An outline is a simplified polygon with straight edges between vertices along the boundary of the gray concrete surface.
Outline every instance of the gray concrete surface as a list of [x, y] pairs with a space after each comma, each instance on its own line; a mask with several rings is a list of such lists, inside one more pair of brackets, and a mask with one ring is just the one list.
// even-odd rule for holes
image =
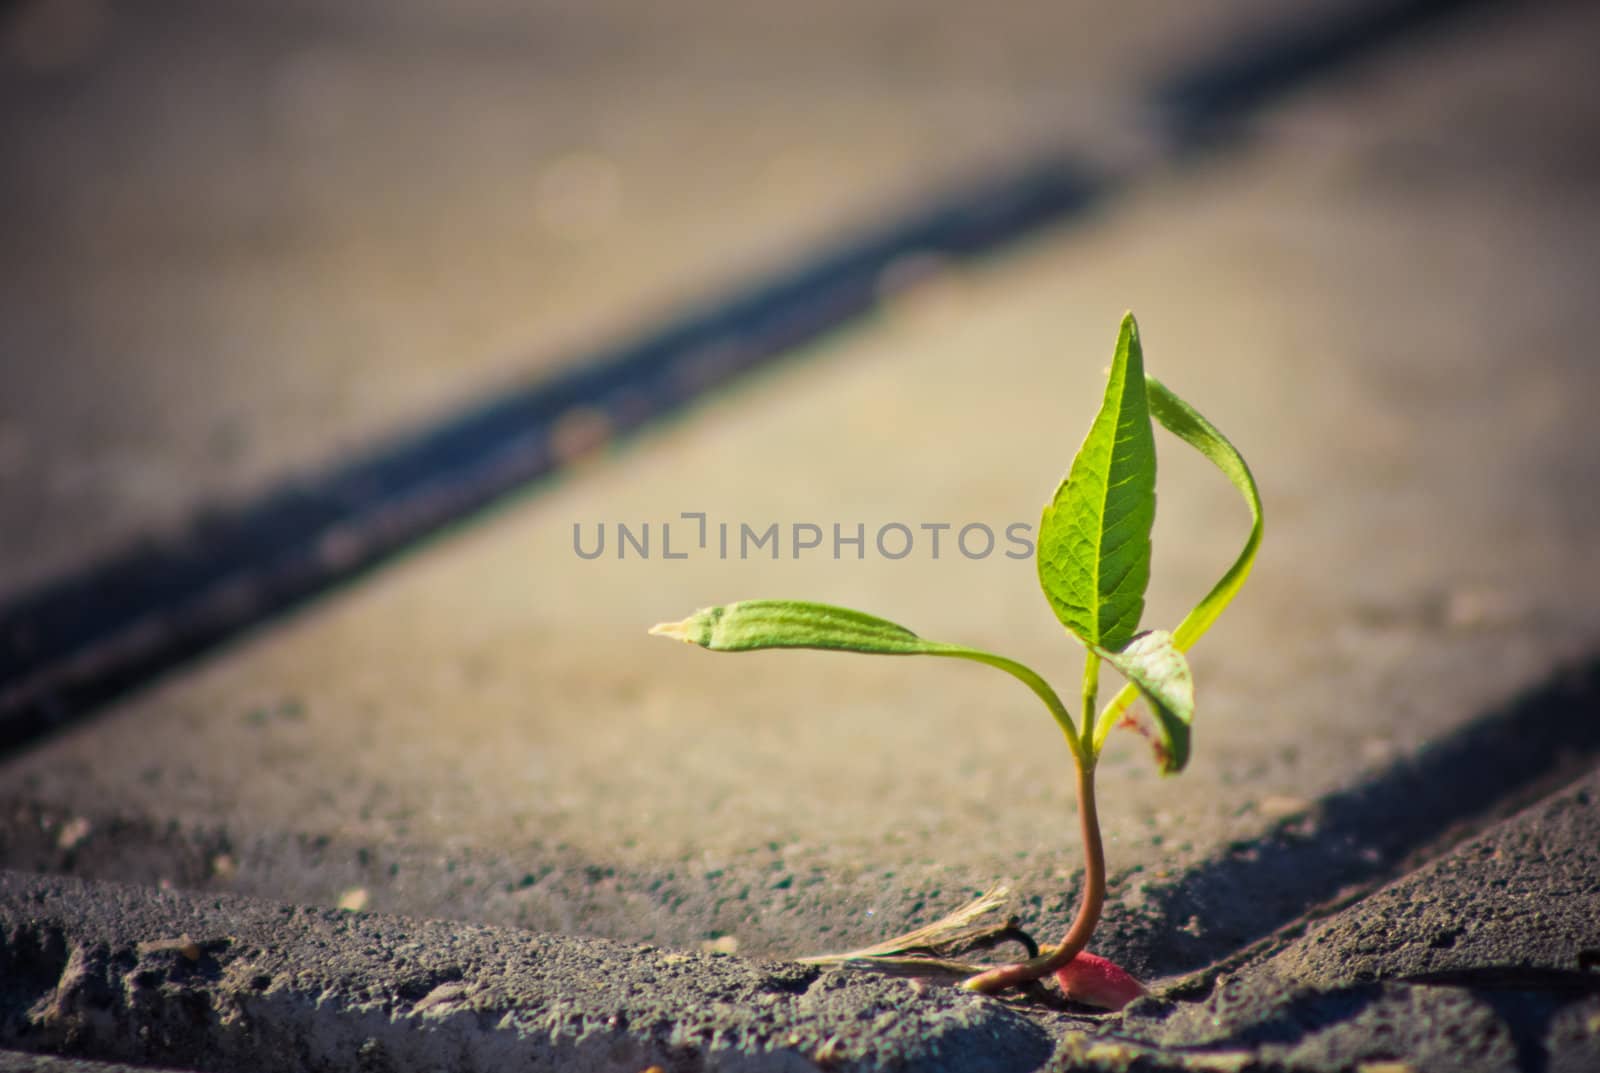
[[173, 539], [194, 511], [248, 500], [276, 483], [608, 342], [958, 178], [1057, 139], [1088, 142], [1114, 127], [1138, 82], [1236, 33], [1341, 5], [1327, 0], [1289, 12], [1265, 0], [1215, 0], [1183, 6], [1085, 1], [1015, 5], [1001, 21], [967, 4], [866, 4], [752, 5], [704, 0], [663, 10], [632, 0], [583, 3], [373, 4], [342, 0], [280, 4], [18, 0], [0, 15], [0, 371], [0, 600], [138, 539]]
[[[0, 878], [0, 1045], [204, 1068], [497, 1066], [510, 1058], [554, 1068], [1304, 1068], [1397, 1060], [1470, 1068], [1583, 1068], [1596, 1058], [1594, 776], [1449, 855], [1454, 840], [1592, 765], [1600, 749], [1600, 577], [1594, 550], [1600, 453], [1588, 416], [1600, 379], [1593, 359], [1600, 103], [1585, 93], [1600, 15], [1568, 5], [1487, 15], [1273, 111], [1247, 148], [1168, 178], [1093, 223], [908, 293], [887, 313], [659, 431], [150, 687], [86, 724], [0, 762], [0, 866], [61, 874]], [[661, 558], [660, 523], [690, 509], [733, 523], [1031, 522], [1088, 422], [1118, 313], [1139, 311], [1152, 370], [1214, 417], [1254, 462], [1268, 503], [1268, 540], [1252, 586], [1195, 655], [1201, 700], [1193, 771], [1159, 781], [1139, 741], [1118, 739], [1102, 768], [1113, 898], [1094, 948], [1157, 980], [1157, 998], [1101, 1020], [759, 960], [851, 946], [929, 919], [997, 880], [1019, 889], [1028, 928], [1047, 938], [1065, 923], [1079, 869], [1064, 749], [1024, 691], [982, 669], [810, 654], [715, 658], [643, 636], [649, 623], [742, 595], [798, 595], [844, 603], [1035, 662], [1069, 694], [1077, 664], [1036, 592], [1030, 563], [918, 551], [904, 560]], [[1165, 440], [1151, 622], [1169, 624], [1232, 556], [1246, 521], [1225, 484]], [[574, 556], [572, 526], [652, 522], [653, 558]]]
[[1362, 1062], [1403, 1061], [1415, 1068], [1465, 1070], [1591, 1070], [1600, 1067], [1600, 807], [1600, 775], [1592, 774], [1448, 855], [1329, 918], [1310, 922], [1234, 972], [1200, 982], [1204, 1001], [1143, 1000], [1123, 1017], [1123, 1035], [1170, 1048], [1230, 1048], [1250, 1051], [1255, 1061], [1300, 1068], [1352, 1068]]
[[[1266, 551], [1240, 606], [1194, 654], [1201, 697], [1193, 770], [1164, 782], [1131, 736], [1111, 748], [1101, 778], [1114, 896], [1098, 947], [1153, 975], [1189, 971], [1281, 924], [1348, 883], [1372, 882], [1570, 757], [1592, 756], [1588, 723], [1553, 716], [1550, 697], [1592, 705], [1593, 677], [1581, 668], [1527, 702], [1516, 698], [1594, 651], [1600, 620], [1594, 541], [1599, 454], [1586, 418], [1600, 375], [1592, 359], [1596, 103], [1568, 91], [1587, 77], [1597, 16], [1571, 6], [1485, 18], [1274, 113], [1253, 150], [1174, 177], [1098, 222], [910, 295], [890, 313], [637, 444], [145, 691], [98, 719], [5, 762], [4, 859], [13, 866], [593, 936], [784, 957], [855, 944], [936, 916], [997, 880], [1018, 888], [1040, 935], [1063, 926], [1079, 870], [1064, 748], [1025, 692], [982, 669], [804, 654], [715, 658], [645, 637], [644, 626], [714, 601], [794, 594], [862, 606], [933, 636], [977, 644], [1035, 662], [1068, 691], [1077, 666], [1036, 590], [1030, 563], [991, 558], [801, 559], [577, 559], [572, 525], [673, 520], [685, 509], [751, 523], [1032, 522], [1087, 423], [1121, 309], [1140, 312], [1152, 370], [1214, 417], [1258, 467], [1270, 515]], [[1230, 488], [1167, 441], [1150, 623], [1171, 623], [1232, 556], [1246, 524]], [[1458, 773], [1428, 766], [1432, 751], [1458, 740], [1479, 744]], [[1498, 730], [1475, 739], [1469, 727], [1499, 711]], [[1529, 739], [1531, 760], [1500, 765]]]
[[[134, 1065], [118, 1062], [102, 1062], [91, 1060], [15, 1051], [0, 1050], [0, 1073], [164, 1073], [161, 1069], [147, 1065]], [[167, 1067], [166, 1073], [187, 1073]]]
[[1588, 1070], [1600, 1059], [1600, 774], [1591, 774], [1417, 872], [1334, 914], [1298, 922], [1232, 965], [1177, 980], [1115, 1016], [1083, 1016], [867, 974], [497, 928], [266, 904], [245, 899], [0, 873], [0, 1044], [126, 1061], [174, 1063], [205, 1070], [380, 1069], [766, 1069], [1346, 1070], [1384, 1061], [1426, 1070]]
[[[930, 1069], [1013, 1070], [1037, 1068], [1053, 1051], [1047, 1029], [1005, 1003], [949, 990], [918, 992], [908, 982], [798, 966], [472, 926], [270, 905], [231, 897], [202, 897], [0, 872], [0, 911], [8, 940], [3, 1042], [38, 1049], [63, 1048], [107, 1059], [173, 1063], [203, 1069], [274, 1070], [333, 1068], [596, 1071], [670, 1069]], [[193, 960], [175, 947], [194, 941]]]

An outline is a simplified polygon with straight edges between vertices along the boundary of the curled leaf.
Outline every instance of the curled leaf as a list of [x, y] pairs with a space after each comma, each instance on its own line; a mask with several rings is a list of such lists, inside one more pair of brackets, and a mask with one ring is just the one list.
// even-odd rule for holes
[[1151, 412], [1164, 427], [1207, 457], [1226, 476], [1244, 498], [1252, 518], [1252, 527], [1240, 555], [1208, 593], [1186, 616], [1174, 632], [1174, 639], [1178, 648], [1185, 651], [1205, 633], [1242, 586], [1251, 571], [1263, 535], [1263, 515], [1259, 489], [1247, 464], [1232, 443], [1201, 414], [1153, 378], [1148, 383]]
[[[1251, 572], [1263, 535], [1263, 514], [1259, 490], [1248, 466], [1233, 444], [1194, 408], [1152, 377], [1146, 383], [1151, 414], [1161, 425], [1207, 457], [1226, 476], [1243, 497], [1252, 517], [1252, 526], [1240, 554], [1211, 589], [1191, 610], [1172, 633], [1172, 643], [1179, 652], [1186, 651], [1206, 632], [1237, 593]], [[1141, 693], [1140, 687], [1131, 682], [1102, 711], [1095, 725], [1093, 747], [1097, 752], [1117, 720]], [[1179, 770], [1162, 765], [1165, 772]]]
[[1096, 648], [1098, 654], [1133, 684], [1147, 700], [1155, 716], [1158, 760], [1163, 774], [1174, 774], [1187, 764], [1195, 700], [1192, 675], [1187, 661], [1175, 643], [1173, 635], [1164, 631], [1150, 631], [1136, 636], [1120, 653]]

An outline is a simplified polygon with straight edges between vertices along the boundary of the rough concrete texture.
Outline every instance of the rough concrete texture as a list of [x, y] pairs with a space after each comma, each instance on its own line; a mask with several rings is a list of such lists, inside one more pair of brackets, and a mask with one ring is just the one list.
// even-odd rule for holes
[[[1088, 227], [1045, 237], [1019, 255], [911, 292], [888, 314], [644, 440], [147, 690], [98, 719], [5, 762], [4, 858], [10, 865], [493, 923], [686, 947], [714, 941], [762, 956], [812, 953], [885, 937], [1003, 880], [1022, 893], [1030, 928], [1047, 938], [1065, 924], [1079, 867], [1065, 748], [1025, 691], [982, 668], [801, 653], [717, 658], [644, 636], [648, 624], [739, 596], [794, 595], [849, 604], [1038, 665], [1068, 693], [1078, 664], [1037, 592], [1031, 562], [932, 555], [925, 539], [908, 559], [783, 557], [661, 559], [661, 522], [693, 509], [732, 523], [904, 524], [1033, 521], [1089, 420], [1121, 310], [1140, 311], [1152, 370], [1210, 414], [1256, 464], [1270, 515], [1266, 549], [1240, 604], [1193, 653], [1201, 698], [1193, 769], [1163, 782], [1137, 738], [1116, 738], [1099, 776], [1114, 890], [1097, 948], [1152, 976], [1191, 970], [1264, 934], [1352, 883], [1373, 881], [1596, 743], [1594, 671], [1582, 661], [1600, 638], [1600, 570], [1594, 569], [1600, 459], [1589, 414], [1600, 380], [1591, 352], [1600, 103], [1585, 93], [1599, 14], [1579, 5], [1494, 13], [1274, 112], [1251, 149], [1173, 178]], [[1149, 623], [1170, 625], [1232, 557], [1246, 528], [1242, 510], [1225, 482], [1166, 440]], [[572, 526], [653, 524], [653, 558], [577, 558]]]
[[173, 1063], [208, 1070], [299, 1070], [303, 1069], [640, 1071], [653, 1065], [666, 1069], [902, 1069], [1027, 1070], [1043, 1064], [1054, 1046], [1044, 1026], [1003, 1002], [861, 974], [483, 927], [277, 906], [224, 896], [200, 898], [139, 888], [4, 873], [0, 875], [0, 927], [4, 931], [3, 1043], [125, 1061]]
[[93, 1060], [13, 1051], [0, 1050], [0, 1073], [190, 1073], [169, 1067], [159, 1068], [146, 1065], [134, 1065], [118, 1062], [102, 1062]]
[[665, 11], [647, 2], [376, 4], [347, 0], [284, 3], [19, 0], [0, 12], [0, 348], [0, 599], [139, 538], [178, 539], [191, 512], [249, 499], [276, 482], [570, 359], [1000, 159], [1113, 128], [1140, 82], [1240, 32], [1351, 3], [1323, 0], [1288, 13], [1268, 0], [1211, 0], [1182, 6], [1085, 1], [1012, 5], [1004, 20], [966, 4], [820, 2], [801, 6], [694, 0]]
[[1365, 1061], [1402, 1060], [1419, 1069], [1483, 1070], [1600, 1069], [1600, 806], [1600, 773], [1594, 773], [1440, 859], [1329, 918], [1311, 923], [1233, 974], [1204, 980], [1204, 1001], [1141, 1000], [1124, 1015], [1120, 1035], [1164, 1047], [1249, 1049], [1255, 1062], [1311, 1069], [1347, 1069]]
[[1600, 1059], [1600, 775], [1593, 773], [1444, 857], [1326, 919], [1301, 921], [1226, 973], [1202, 972], [1135, 1003], [1122, 1016], [1084, 1017], [857, 973], [471, 925], [272, 905], [243, 899], [0, 872], [0, 1044], [118, 1060], [175, 1063], [207, 1070], [383, 1069], [754, 1069], [1345, 1070], [1387, 1061], [1412, 1070], [1592, 1070]]

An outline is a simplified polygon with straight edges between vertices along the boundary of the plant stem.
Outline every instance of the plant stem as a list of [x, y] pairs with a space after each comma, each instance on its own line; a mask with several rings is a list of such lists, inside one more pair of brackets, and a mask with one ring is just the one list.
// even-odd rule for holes
[[1089, 650], [1086, 654], [1082, 692], [1084, 724], [1081, 755], [1089, 758], [1091, 763], [1098, 754], [1094, 739], [1095, 720], [1094, 714], [1097, 702], [1099, 673], [1101, 658], [1096, 652]]
[[1077, 764], [1077, 793], [1086, 863], [1083, 894], [1077, 916], [1060, 944], [1039, 957], [990, 970], [967, 979], [961, 986], [966, 990], [986, 994], [991, 994], [1040, 979], [1065, 966], [1085, 948], [1096, 927], [1105, 900], [1106, 880], [1104, 853], [1096, 809], [1094, 779], [1095, 758], [1091, 755]]

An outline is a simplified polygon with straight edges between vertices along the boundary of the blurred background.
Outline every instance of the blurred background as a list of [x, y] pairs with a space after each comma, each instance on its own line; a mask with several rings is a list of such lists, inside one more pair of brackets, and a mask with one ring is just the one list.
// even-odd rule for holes
[[1008, 5], [1003, 17], [979, 5], [910, 3], [591, 3], [172, 0], [11, 0], [0, 9], [0, 421], [0, 602], [140, 537], [171, 529], [199, 508], [242, 501], [283, 480], [533, 378], [605, 344], [905, 211], [932, 195], [1060, 146], [1115, 154], [1142, 137], [1141, 93], [1179, 65], [1351, 3], [1213, 0], [1185, 5], [1088, 1]]

